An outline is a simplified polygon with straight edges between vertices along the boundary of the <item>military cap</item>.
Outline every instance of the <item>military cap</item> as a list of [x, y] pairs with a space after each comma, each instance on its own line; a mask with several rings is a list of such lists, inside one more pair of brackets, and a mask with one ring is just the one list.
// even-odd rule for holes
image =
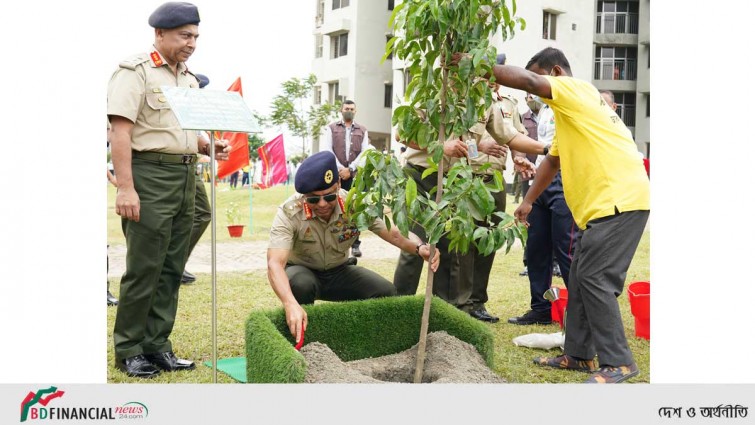
[[202, 74], [197, 73], [195, 76], [198, 79], [199, 83], [199, 87], [200, 89], [203, 88], [209, 84], [209, 82], [210, 82], [208, 77]]
[[184, 25], [191, 24], [199, 25], [200, 20], [198, 10], [196, 6], [187, 2], [167, 2], [157, 8], [150, 16], [148, 20], [149, 25], [154, 28], [169, 29], [176, 28]]
[[338, 182], [339, 177], [335, 154], [329, 151], [321, 151], [305, 159], [301, 164], [295, 175], [295, 188], [298, 193], [304, 194], [328, 189]]

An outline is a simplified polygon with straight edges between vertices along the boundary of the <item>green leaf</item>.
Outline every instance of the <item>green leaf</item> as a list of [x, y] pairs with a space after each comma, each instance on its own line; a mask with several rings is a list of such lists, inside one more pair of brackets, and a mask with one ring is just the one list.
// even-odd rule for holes
[[472, 69], [472, 61], [466, 56], [465, 56], [460, 60], [459, 65], [459, 75], [462, 79], [467, 80], [469, 77], [470, 73]]
[[417, 196], [417, 187], [416, 182], [412, 179], [407, 179], [405, 191], [406, 199], [406, 205], [412, 206]]

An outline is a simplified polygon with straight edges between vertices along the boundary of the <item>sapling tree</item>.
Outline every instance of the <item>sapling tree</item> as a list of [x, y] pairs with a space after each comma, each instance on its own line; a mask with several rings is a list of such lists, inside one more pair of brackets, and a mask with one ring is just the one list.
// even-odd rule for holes
[[[357, 175], [346, 202], [348, 209], [361, 230], [375, 218], [383, 218], [388, 226], [396, 225], [404, 236], [416, 224], [425, 230], [433, 255], [435, 243], [444, 235], [450, 240], [449, 249], [466, 253], [472, 243], [485, 256], [506, 245], [506, 253], [517, 239], [525, 238], [524, 229], [516, 224], [512, 216], [496, 210], [494, 200], [490, 192], [504, 190], [501, 172], [496, 170], [493, 181], [487, 185], [475, 177], [465, 158], [444, 171], [443, 142], [451, 138], [462, 136], [480, 120], [493, 101], [488, 84], [497, 52], [491, 41], [497, 33], [504, 41], [513, 36], [517, 25], [523, 30], [526, 23], [516, 15], [516, 0], [407, 0], [396, 6], [391, 17], [391, 24], [396, 35], [387, 42], [384, 59], [390, 55], [404, 61], [411, 78], [406, 88], [402, 104], [393, 111], [392, 122], [403, 140], [413, 142], [430, 153], [430, 166], [421, 177], [437, 172], [438, 180], [436, 191], [427, 195], [417, 189], [416, 182], [402, 171], [396, 158], [371, 151], [367, 154], [366, 164]], [[433, 275], [430, 270], [423, 314], [415, 382], [421, 381]], [[465, 53], [459, 61], [452, 60], [454, 53]], [[502, 219], [497, 225], [492, 220], [494, 214]], [[475, 221], [486, 222], [487, 226], [476, 226]]]

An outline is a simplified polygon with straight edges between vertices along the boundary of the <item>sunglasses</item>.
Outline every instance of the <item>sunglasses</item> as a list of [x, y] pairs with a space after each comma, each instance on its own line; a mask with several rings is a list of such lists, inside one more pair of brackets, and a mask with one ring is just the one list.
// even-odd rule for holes
[[337, 197], [337, 193], [331, 193], [333, 194], [329, 194], [320, 196], [310, 196], [305, 198], [305, 201], [310, 204], [317, 204], [319, 203], [321, 199], [323, 199], [327, 202], [331, 202], [335, 200]]

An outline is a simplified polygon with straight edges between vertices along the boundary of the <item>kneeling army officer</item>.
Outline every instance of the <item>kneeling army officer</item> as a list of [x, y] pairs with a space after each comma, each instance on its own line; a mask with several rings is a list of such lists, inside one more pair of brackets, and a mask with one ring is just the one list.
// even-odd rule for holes
[[[340, 188], [336, 158], [332, 152], [324, 151], [315, 154], [303, 161], [295, 177], [295, 187], [297, 192], [279, 207], [272, 225], [268, 250], [268, 277], [274, 291], [283, 304], [289, 329], [298, 344], [302, 329], [306, 330], [308, 316], [300, 304], [312, 304], [316, 299], [332, 301], [358, 300], [396, 295], [396, 289], [391, 282], [371, 270], [348, 263], [350, 249], [360, 232], [345, 214], [344, 199], [348, 192]], [[406, 252], [421, 256], [424, 260], [429, 261], [429, 247], [425, 242], [411, 240], [402, 236], [395, 226], [388, 230], [382, 220], [376, 219], [368, 228], [386, 241]], [[439, 256], [437, 252], [430, 265], [435, 272], [439, 263]]]

